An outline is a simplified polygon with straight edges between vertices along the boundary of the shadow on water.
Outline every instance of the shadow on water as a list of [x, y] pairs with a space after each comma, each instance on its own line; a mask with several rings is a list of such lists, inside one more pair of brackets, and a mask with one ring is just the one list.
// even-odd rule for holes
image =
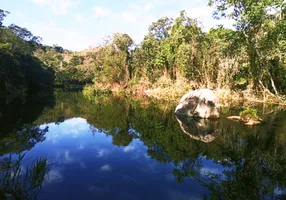
[[[87, 100], [79, 93], [56, 93], [56, 105], [36, 111], [30, 121], [31, 128], [19, 130], [30, 130], [25, 135], [20, 132], [15, 132], [17, 136], [11, 136], [15, 141], [19, 142], [17, 150], [3, 146], [1, 155], [11, 152], [17, 153], [32, 148], [36, 143], [44, 141], [44, 136], [48, 129], [40, 128], [42, 124], [53, 123], [59, 125], [67, 119], [78, 117], [86, 119], [90, 127], [90, 133], [95, 134], [101, 132], [112, 138], [113, 145], [126, 147], [135, 139], [142, 141], [147, 150], [148, 156], [159, 162], [173, 164], [173, 174], [180, 184], [189, 179], [194, 179], [208, 189], [209, 193], [205, 198], [214, 199], [281, 199], [285, 197], [286, 179], [286, 141], [285, 112], [278, 111], [269, 118], [267, 124], [253, 128], [244, 126], [238, 123], [222, 118], [215, 121], [201, 120], [193, 120], [174, 116], [174, 109], [175, 105], [164, 102], [145, 100], [134, 100], [117, 96], [111, 96], [99, 97], [91, 101]], [[209, 169], [206, 162], [212, 162], [214, 167]], [[4, 130], [12, 130], [9, 126]], [[2, 140], [1, 144], [9, 144]], [[22, 140], [21, 136], [27, 138]]]

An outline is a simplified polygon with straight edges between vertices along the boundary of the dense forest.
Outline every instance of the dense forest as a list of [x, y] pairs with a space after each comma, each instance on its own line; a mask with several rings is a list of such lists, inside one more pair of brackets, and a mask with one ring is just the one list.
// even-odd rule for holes
[[105, 39], [100, 46], [80, 52], [72, 52], [57, 45], [47, 46], [41, 44], [41, 38], [36, 36], [26, 29], [13, 24], [7, 27], [3, 26], [2, 21], [9, 12], [0, 9], [0, 57], [0, 87], [1, 92], [9, 93], [20, 92], [37, 92], [54, 86], [67, 88], [77, 86], [90, 85], [85, 87], [85, 93], [93, 94], [103, 90], [118, 90], [133, 93], [141, 93], [146, 90], [163, 91], [170, 94], [181, 94], [190, 89], [205, 87], [213, 89], [231, 91], [245, 97], [249, 95], [255, 95], [260, 98], [269, 96], [281, 99], [286, 91], [286, 3], [282, 0], [273, 1], [265, 0], [257, 2], [249, 0], [210, 0], [209, 4], [215, 8], [213, 16], [218, 19], [228, 17], [234, 20], [234, 29], [226, 29], [222, 25], [204, 32], [199, 21], [189, 17], [185, 11], [181, 11], [178, 18], [163, 17], [151, 24], [141, 44], [135, 44], [133, 40], [127, 33], [116, 33]]

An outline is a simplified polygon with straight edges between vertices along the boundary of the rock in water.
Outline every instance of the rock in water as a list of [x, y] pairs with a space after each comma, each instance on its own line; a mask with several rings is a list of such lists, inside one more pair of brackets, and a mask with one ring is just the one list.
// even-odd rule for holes
[[175, 111], [176, 114], [190, 117], [209, 118], [219, 118], [220, 108], [219, 100], [215, 94], [214, 93], [214, 92], [209, 89], [199, 89], [190, 92], [184, 95], [181, 99]]

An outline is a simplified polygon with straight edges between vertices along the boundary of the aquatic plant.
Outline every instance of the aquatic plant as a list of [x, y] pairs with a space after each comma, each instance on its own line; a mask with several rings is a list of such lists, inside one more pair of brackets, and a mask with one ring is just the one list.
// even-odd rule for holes
[[240, 113], [240, 119], [243, 121], [258, 120], [260, 119], [257, 114], [257, 110], [252, 108], [249, 108], [241, 112]]

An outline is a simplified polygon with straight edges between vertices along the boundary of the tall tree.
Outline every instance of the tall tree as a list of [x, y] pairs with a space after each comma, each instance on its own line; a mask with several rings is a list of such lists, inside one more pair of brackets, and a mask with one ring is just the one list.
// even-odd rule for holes
[[269, 31], [267, 24], [275, 23], [275, 21], [279, 21], [283, 20], [281, 16], [284, 15], [285, 5], [286, 4], [284, 0], [261, 0], [257, 1], [247, 0], [210, 0], [208, 5], [215, 6], [214, 18], [215, 17], [220, 19], [227, 16], [235, 21], [235, 27], [237, 31], [241, 33], [240, 37], [242, 42], [244, 42], [247, 48], [251, 77], [253, 81], [252, 85], [256, 89], [262, 88], [267, 89], [264, 82], [263, 84], [263, 77], [268, 76], [271, 83], [272, 90], [276, 93], [278, 93], [268, 66], [266, 66], [267, 62], [262, 62], [261, 58], [262, 56], [261, 48], [263, 39], [265, 35], [268, 35]]

